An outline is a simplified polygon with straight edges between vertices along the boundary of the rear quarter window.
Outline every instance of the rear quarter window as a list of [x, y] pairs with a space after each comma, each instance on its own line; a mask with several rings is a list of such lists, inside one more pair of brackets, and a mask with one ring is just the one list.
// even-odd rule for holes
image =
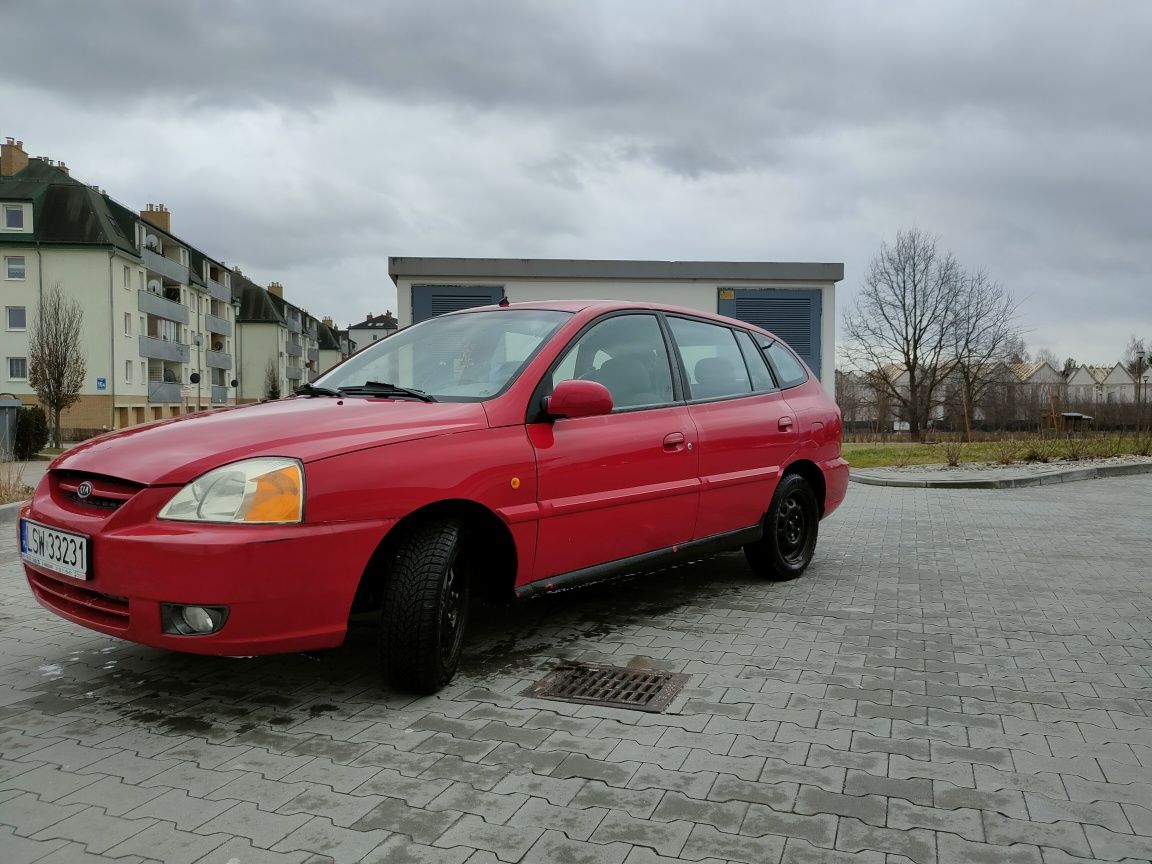
[[805, 382], [808, 377], [805, 367], [793, 353], [779, 341], [774, 341], [761, 346], [767, 355], [782, 389], [786, 389], [797, 386]]

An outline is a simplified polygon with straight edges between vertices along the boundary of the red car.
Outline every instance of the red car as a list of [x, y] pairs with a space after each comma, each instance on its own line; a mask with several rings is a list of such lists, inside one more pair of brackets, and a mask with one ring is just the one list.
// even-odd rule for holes
[[847, 484], [839, 410], [797, 356], [769, 333], [723, 316], [648, 304], [573, 300], [488, 307], [449, 314], [406, 328], [351, 357], [290, 398], [134, 427], [84, 443], [57, 458], [20, 517], [20, 542], [27, 578], [39, 603], [78, 624], [135, 642], [175, 650], [221, 655], [253, 655], [337, 646], [345, 636], [350, 613], [378, 609], [382, 665], [394, 686], [432, 693], [451, 679], [459, 661], [471, 594], [492, 598], [527, 597], [740, 546], [753, 570], [767, 578], [795, 578], [812, 560], [819, 522], [842, 502]]

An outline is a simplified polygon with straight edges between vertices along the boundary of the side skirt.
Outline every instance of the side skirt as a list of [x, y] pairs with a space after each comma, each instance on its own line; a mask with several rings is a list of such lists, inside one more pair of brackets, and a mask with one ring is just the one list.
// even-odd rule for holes
[[763, 533], [763, 526], [758, 524], [751, 527], [708, 537], [678, 545], [538, 580], [516, 588], [515, 595], [518, 599], [526, 599], [548, 593], [573, 589], [623, 576], [652, 570], [678, 563], [729, 550], [760, 540]]

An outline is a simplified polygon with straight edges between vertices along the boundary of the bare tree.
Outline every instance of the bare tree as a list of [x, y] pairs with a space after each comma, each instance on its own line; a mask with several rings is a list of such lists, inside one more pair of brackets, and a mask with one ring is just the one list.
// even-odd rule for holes
[[270, 360], [266, 369], [265, 384], [265, 399], [278, 399], [281, 397], [280, 379], [277, 366], [274, 360]]
[[[1138, 338], [1133, 334], [1125, 348], [1124, 353], [1120, 361], [1126, 370], [1134, 377], [1140, 374], [1152, 364], [1152, 359], [1149, 355], [1149, 348], [1152, 348], [1152, 339], [1147, 340]], [[1144, 351], [1144, 359], [1142, 365], [1138, 360], [1139, 353]], [[1139, 372], [1137, 367], [1142, 367]]]
[[1017, 342], [1022, 342], [1016, 321], [1019, 304], [1003, 286], [993, 281], [982, 271], [962, 278], [953, 308], [952, 333], [952, 353], [962, 411], [964, 440], [971, 440], [971, 423], [975, 408], [982, 400], [991, 385], [1001, 377], [1002, 364], [1008, 362], [1011, 353], [1018, 349]]
[[901, 409], [913, 439], [918, 439], [926, 428], [941, 385], [952, 372], [955, 321], [954, 302], [963, 287], [963, 272], [951, 253], [939, 253], [935, 239], [916, 229], [899, 231], [894, 245], [884, 244], [872, 263], [853, 308], [845, 314], [844, 325], [847, 337], [844, 354], [852, 368], [867, 376], [876, 388]]
[[52, 418], [52, 438], [54, 446], [61, 447], [60, 414], [79, 400], [86, 373], [86, 358], [82, 349], [81, 336], [83, 309], [79, 303], [65, 296], [59, 284], [55, 283], [45, 290], [36, 315], [29, 329], [29, 383]]
[[1017, 334], [1009, 338], [1005, 348], [1006, 357], [1008, 363], [1013, 364], [1027, 363], [1031, 360], [1028, 349], [1022, 334]]
[[1036, 352], [1034, 360], [1037, 363], [1046, 363], [1058, 372], [1062, 369], [1062, 364], [1056, 352], [1047, 348], [1042, 348]]

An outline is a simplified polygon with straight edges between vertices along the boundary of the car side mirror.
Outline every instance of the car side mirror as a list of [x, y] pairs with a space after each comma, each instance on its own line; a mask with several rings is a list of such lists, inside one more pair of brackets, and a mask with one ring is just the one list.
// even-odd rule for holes
[[558, 383], [551, 396], [543, 398], [543, 406], [545, 414], [552, 418], [573, 418], [606, 415], [612, 411], [613, 405], [611, 394], [605, 386], [595, 381], [569, 379]]

